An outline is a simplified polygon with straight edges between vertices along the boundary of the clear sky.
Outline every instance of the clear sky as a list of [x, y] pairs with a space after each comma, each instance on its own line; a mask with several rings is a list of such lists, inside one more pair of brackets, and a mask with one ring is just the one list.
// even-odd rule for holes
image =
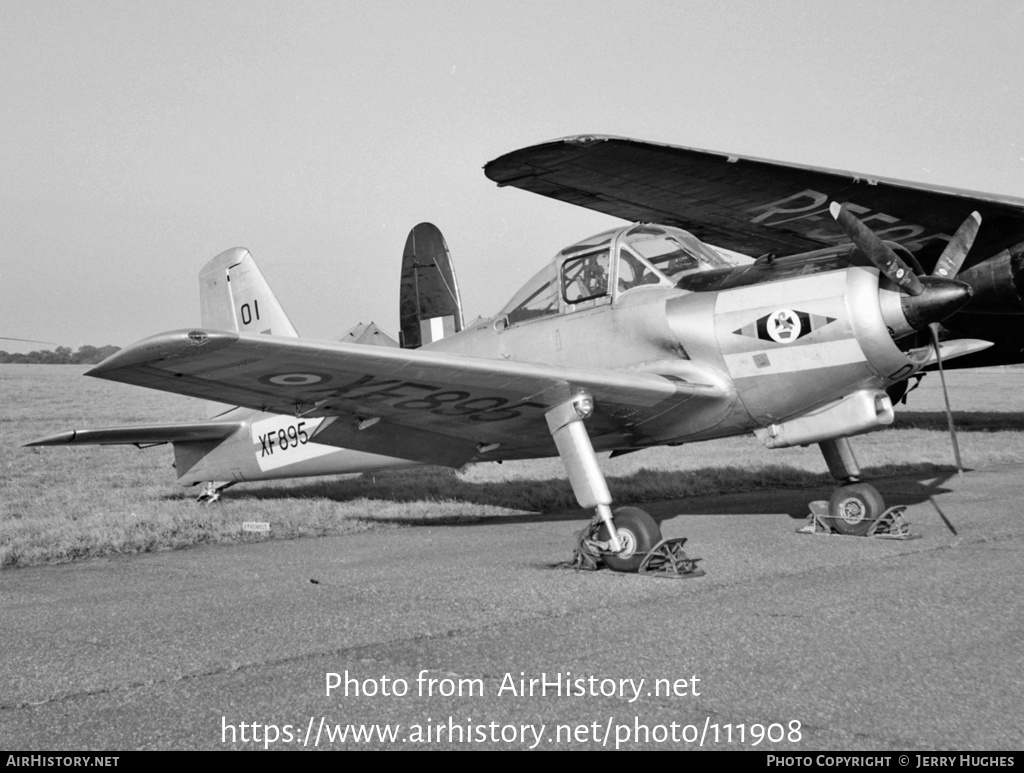
[[0, 0], [0, 335], [48, 340], [72, 347], [128, 342], [199, 322], [197, 272], [208, 259], [231, 246], [248, 246], [302, 335], [329, 339], [363, 320], [396, 334], [400, 256], [409, 227], [426, 219], [440, 226], [452, 250], [468, 318], [494, 313], [557, 249], [621, 221], [491, 183], [481, 174], [484, 163], [512, 149], [570, 134], [611, 134], [1024, 197], [1024, 6], [1018, 1], [803, 2], [681, 1], [495, 2], [240, 0]]

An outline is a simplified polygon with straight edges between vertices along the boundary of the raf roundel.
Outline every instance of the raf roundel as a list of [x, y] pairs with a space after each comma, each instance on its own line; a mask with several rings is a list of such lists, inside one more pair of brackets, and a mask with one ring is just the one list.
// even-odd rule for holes
[[327, 375], [309, 372], [302, 372], [300, 373], [285, 373], [261, 377], [259, 380], [264, 383], [282, 386], [308, 386], [328, 381], [331, 377]]

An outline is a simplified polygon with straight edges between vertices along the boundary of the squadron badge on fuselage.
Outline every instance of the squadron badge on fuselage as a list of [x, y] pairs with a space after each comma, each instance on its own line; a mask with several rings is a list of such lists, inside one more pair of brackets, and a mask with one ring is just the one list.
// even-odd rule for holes
[[833, 322], [835, 318], [783, 308], [762, 317], [734, 331], [734, 334], [782, 344], [789, 344]]

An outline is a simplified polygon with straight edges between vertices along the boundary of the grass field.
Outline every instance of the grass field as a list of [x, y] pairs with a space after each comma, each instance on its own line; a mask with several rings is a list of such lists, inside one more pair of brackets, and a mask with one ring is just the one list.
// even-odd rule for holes
[[[577, 507], [558, 459], [472, 466], [458, 472], [433, 468], [394, 473], [246, 484], [230, 489], [220, 503], [211, 507], [194, 503], [195, 490], [176, 485], [169, 445], [139, 451], [133, 447], [21, 448], [25, 442], [62, 430], [140, 422], [169, 422], [204, 418], [205, 405], [198, 401], [83, 377], [84, 366], [0, 365], [0, 568], [66, 561], [92, 556], [172, 549], [198, 544], [266, 539], [241, 530], [242, 521], [269, 521], [273, 538], [345, 533], [516, 513], [571, 510]], [[762, 488], [828, 485], [829, 480], [818, 448], [767, 451], [751, 436], [672, 448], [650, 449], [603, 463], [616, 502], [629, 503]], [[968, 468], [1024, 461], [1024, 370], [952, 371], [949, 378], [963, 456]], [[853, 440], [859, 460], [870, 476], [952, 468], [952, 459], [937, 375], [930, 375], [898, 410], [895, 427]]]

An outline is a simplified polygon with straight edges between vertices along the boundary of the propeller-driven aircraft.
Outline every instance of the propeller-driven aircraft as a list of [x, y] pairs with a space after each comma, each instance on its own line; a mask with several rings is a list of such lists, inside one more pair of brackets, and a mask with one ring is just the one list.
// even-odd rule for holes
[[206, 422], [70, 431], [29, 445], [172, 443], [179, 482], [204, 485], [202, 498], [213, 499], [235, 482], [352, 472], [422, 464], [450, 465], [559, 455], [580, 506], [596, 513], [583, 542], [611, 569], [635, 572], [663, 543], [657, 522], [637, 507], [615, 508], [597, 456], [753, 433], [770, 449], [818, 444], [837, 486], [828, 506], [835, 531], [863, 536], [886, 510], [882, 496], [861, 474], [848, 438], [892, 423], [894, 399], [911, 376], [952, 357], [978, 357], [996, 339], [1001, 358], [1020, 355], [1019, 319], [1023, 254], [1024, 201], [615, 138], [584, 135], [511, 152], [485, 166], [490, 179], [591, 208], [631, 221], [560, 250], [495, 316], [466, 324], [447, 247], [438, 229], [422, 223], [410, 233], [403, 262], [401, 348], [300, 338], [247, 251], [235, 248], [214, 258], [200, 273], [202, 325], [150, 337], [119, 352], [89, 371], [89, 375], [234, 405]]

